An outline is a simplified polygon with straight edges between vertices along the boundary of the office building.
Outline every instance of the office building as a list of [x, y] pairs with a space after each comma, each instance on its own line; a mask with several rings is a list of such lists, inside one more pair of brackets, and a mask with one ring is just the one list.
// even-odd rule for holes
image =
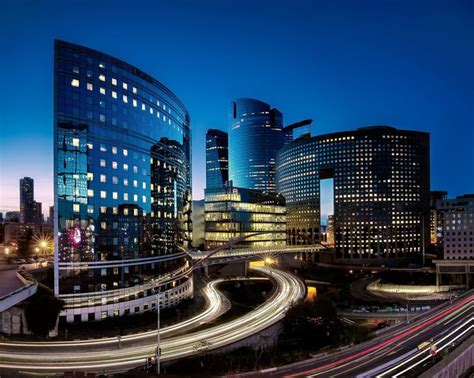
[[430, 243], [433, 245], [438, 245], [442, 244], [443, 220], [443, 212], [439, 211], [438, 206], [439, 206], [439, 202], [447, 199], [447, 191], [431, 191], [430, 194]]
[[280, 111], [261, 101], [248, 98], [241, 98], [232, 102], [231, 119], [229, 134], [229, 180], [232, 180], [235, 187], [259, 190], [265, 192], [275, 192], [275, 170], [276, 154], [284, 144], [283, 123], [283, 116]]
[[33, 221], [36, 217], [35, 218], [34, 191], [34, 180], [29, 177], [25, 177], [20, 180], [20, 223], [33, 223]]
[[279, 153], [277, 159], [277, 189], [286, 199], [288, 225], [288, 243], [294, 245], [318, 243], [320, 232], [320, 181], [326, 179], [332, 179], [334, 192], [334, 240], [336, 257], [340, 259], [381, 258], [403, 257], [413, 253], [421, 253], [424, 243], [429, 241], [429, 207], [430, 197], [429, 134], [420, 132], [400, 130], [386, 126], [363, 127], [354, 131], [341, 132], [311, 137], [307, 134], [285, 146]]
[[228, 135], [226, 132], [216, 129], [209, 129], [206, 134], [206, 188], [223, 188], [228, 179], [228, 166], [229, 162], [228, 153]]
[[[233, 248], [255, 248], [278, 247], [286, 245], [286, 212], [284, 198], [276, 193], [264, 193], [258, 190], [233, 187], [231, 182], [224, 188], [213, 188], [205, 190], [205, 237], [207, 249], [215, 248], [226, 243], [231, 239], [248, 236], [249, 238], [233, 245]], [[261, 233], [257, 235], [249, 236], [256, 233]]]
[[192, 272], [184, 250], [189, 247], [191, 234], [191, 141], [190, 118], [185, 106], [172, 91], [148, 74], [123, 61], [89, 48], [62, 41], [55, 41], [54, 91], [55, 199], [54, 207], [55, 227], [55, 294], [66, 301], [63, 313], [68, 322], [95, 320], [153, 310], [159, 293], [160, 306], [167, 307], [193, 295]]

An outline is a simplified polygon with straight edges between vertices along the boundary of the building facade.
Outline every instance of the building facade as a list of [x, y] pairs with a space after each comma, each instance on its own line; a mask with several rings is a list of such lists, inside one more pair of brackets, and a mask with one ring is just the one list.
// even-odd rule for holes
[[54, 206], [55, 242], [55, 294], [66, 301], [64, 315], [68, 321], [100, 320], [112, 316], [137, 313], [153, 309], [159, 291], [161, 306], [167, 307], [193, 295], [192, 272], [184, 251], [188, 247], [191, 236], [191, 141], [190, 118], [185, 106], [169, 89], [148, 74], [125, 62], [92, 49], [62, 41], [55, 41], [55, 102], [54, 133], [55, 153], [55, 202]]
[[284, 145], [283, 122], [283, 114], [262, 101], [248, 98], [241, 98], [232, 102], [231, 119], [229, 134], [229, 178], [236, 187], [260, 190], [264, 192], [275, 192], [275, 165], [277, 152]]
[[[249, 238], [233, 245], [233, 248], [257, 248], [278, 247], [286, 245], [286, 212], [284, 198], [276, 193], [265, 193], [255, 190], [233, 187], [230, 182], [225, 188], [205, 189], [205, 232], [206, 248], [211, 249], [222, 245], [235, 238], [250, 236]], [[249, 236], [257, 233], [261, 234]]]
[[447, 199], [447, 191], [431, 191], [430, 194], [430, 243], [433, 245], [438, 245], [442, 244], [443, 232], [443, 212], [438, 210], [439, 202]]
[[466, 194], [468, 195], [459, 196], [454, 199], [443, 199], [438, 201], [438, 213], [442, 214], [443, 224], [443, 237], [444, 259], [449, 260], [459, 260], [474, 259], [474, 194]]
[[429, 168], [429, 134], [420, 132], [400, 130], [386, 126], [360, 128], [354, 131], [342, 132], [310, 137], [306, 135], [285, 146], [279, 153], [277, 159], [277, 191], [286, 198], [288, 226], [288, 243], [292, 245], [319, 243], [320, 227], [320, 180], [332, 178], [334, 183], [334, 207], [333, 224], [336, 257], [341, 259], [402, 257], [412, 253], [421, 252], [424, 242], [429, 242], [429, 203], [430, 199]]
[[29, 177], [25, 177], [20, 180], [20, 223], [32, 223], [35, 218], [34, 199], [34, 180]]
[[229, 178], [228, 173], [228, 166], [229, 162], [228, 153], [228, 133], [217, 129], [209, 129], [206, 134], [206, 188], [223, 188]]

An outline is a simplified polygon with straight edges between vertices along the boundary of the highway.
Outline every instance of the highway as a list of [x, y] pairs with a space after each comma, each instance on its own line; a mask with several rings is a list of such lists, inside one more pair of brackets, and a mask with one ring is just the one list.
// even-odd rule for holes
[[[451, 302], [446, 303], [427, 312], [416, 321], [410, 324], [402, 324], [384, 329], [372, 340], [331, 353], [323, 353], [310, 359], [279, 367], [243, 374], [241, 376], [252, 376], [256, 375], [296, 377], [369, 377], [416, 376], [427, 368], [426, 364], [432, 359], [430, 351], [434, 345], [438, 353], [470, 336], [474, 327], [474, 294], [472, 290]], [[417, 346], [426, 341], [431, 342], [426, 348], [420, 351]]]
[[[0, 370], [5, 371], [39, 372], [48, 373], [67, 371], [88, 371], [101, 373], [106, 372], [123, 372], [135, 367], [143, 365], [147, 357], [154, 355], [156, 346], [156, 332], [153, 338], [147, 337], [136, 340], [123, 338], [119, 350], [117, 340], [88, 340], [65, 342], [0, 342]], [[294, 302], [304, 298], [305, 288], [302, 282], [290, 273], [267, 267], [254, 267], [253, 269], [269, 276], [273, 279], [277, 287], [271, 298], [257, 308], [242, 316], [232, 321], [196, 332], [174, 336], [164, 339], [161, 343], [162, 354], [161, 361], [167, 361], [200, 353], [204, 349], [212, 350], [246, 338], [274, 324], [283, 318], [287, 308]], [[211, 287], [215, 288], [218, 282], [213, 281]]]

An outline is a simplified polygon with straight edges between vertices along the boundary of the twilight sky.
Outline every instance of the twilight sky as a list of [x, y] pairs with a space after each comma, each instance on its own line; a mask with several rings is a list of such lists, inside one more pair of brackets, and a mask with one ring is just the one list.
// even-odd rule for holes
[[0, 0], [0, 43], [2, 50], [0, 69], [2, 88], [0, 92], [0, 211], [18, 210], [19, 206], [18, 179], [28, 175], [35, 179], [36, 200], [41, 201], [45, 210], [52, 203], [53, 75], [53, 39], [58, 38], [97, 49], [135, 65], [164, 83], [183, 100], [191, 115], [193, 132], [193, 190], [195, 199], [202, 198], [205, 174], [204, 135], [207, 128], [227, 129], [230, 101], [239, 97], [254, 97], [269, 103], [283, 112], [286, 124], [306, 118], [314, 118], [313, 134], [353, 129], [364, 125], [386, 124], [401, 128], [431, 132], [431, 189], [448, 190], [451, 196], [474, 192], [474, 2], [469, 0], [423, 1], [406, 0], [342, 1], [270, 1], [192, 0], [126, 1], [74, 0], [64, 1]]

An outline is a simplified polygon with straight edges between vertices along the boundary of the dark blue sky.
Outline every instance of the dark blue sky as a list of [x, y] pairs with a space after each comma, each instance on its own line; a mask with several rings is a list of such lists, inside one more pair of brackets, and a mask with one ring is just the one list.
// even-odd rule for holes
[[400, 128], [431, 132], [431, 188], [448, 190], [451, 196], [474, 191], [474, 131], [474, 1], [440, 1], [224, 1], [45, 1], [1, 0], [0, 11], [1, 78], [0, 105], [0, 211], [18, 208], [18, 179], [24, 175], [36, 178], [37, 198], [48, 206], [52, 201], [52, 106], [53, 40], [57, 38], [88, 46], [122, 59], [146, 71], [168, 86], [183, 100], [191, 113], [193, 132], [193, 166], [194, 198], [201, 198], [204, 185], [204, 133], [207, 128], [226, 128], [230, 101], [237, 97], [255, 97], [268, 102], [283, 112], [286, 124], [308, 117], [315, 120], [314, 134], [351, 129], [364, 125], [387, 124]]

